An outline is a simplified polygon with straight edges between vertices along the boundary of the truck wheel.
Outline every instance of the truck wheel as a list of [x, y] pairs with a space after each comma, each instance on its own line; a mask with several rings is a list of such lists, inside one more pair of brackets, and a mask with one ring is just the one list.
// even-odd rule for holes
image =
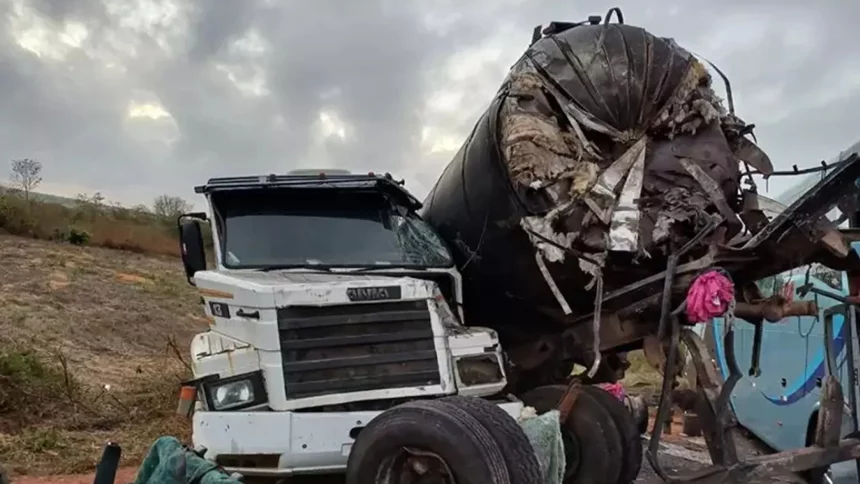
[[441, 400], [464, 410], [481, 423], [484, 428], [488, 430], [504, 454], [511, 484], [530, 484], [542, 482], [540, 465], [533, 447], [517, 421], [506, 412], [497, 406], [483, 399], [474, 397], [452, 396]]
[[641, 468], [643, 455], [641, 435], [632, 414], [624, 404], [609, 393], [598, 387], [586, 386], [582, 390], [591, 395], [609, 414], [619, 432], [623, 458], [621, 472], [617, 484], [629, 484], [635, 481]]
[[[620, 436], [610, 415], [589, 392], [581, 392], [578, 396], [574, 407], [567, 420], [561, 423], [562, 437], [564, 441], [566, 466], [564, 484], [617, 484], [621, 470], [618, 464], [623, 455]], [[524, 404], [533, 407], [539, 415], [555, 408], [566, 390], [566, 385], [549, 385], [535, 388], [520, 396]]]
[[412, 482], [439, 484], [511, 484], [502, 452], [490, 433], [480, 422], [464, 410], [452, 405], [434, 401], [416, 401], [399, 405], [374, 418], [358, 435], [348, 458], [346, 474], [346, 484], [398, 484]]

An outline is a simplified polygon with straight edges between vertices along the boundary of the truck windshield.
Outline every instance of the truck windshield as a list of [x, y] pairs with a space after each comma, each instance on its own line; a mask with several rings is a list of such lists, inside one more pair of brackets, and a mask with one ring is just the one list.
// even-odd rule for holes
[[450, 253], [435, 231], [411, 211], [399, 210], [377, 194], [371, 196], [352, 194], [346, 195], [336, 192], [318, 196], [241, 196], [241, 204], [237, 200], [221, 204], [220, 216], [224, 265], [229, 268], [330, 267], [450, 267], [453, 263]]

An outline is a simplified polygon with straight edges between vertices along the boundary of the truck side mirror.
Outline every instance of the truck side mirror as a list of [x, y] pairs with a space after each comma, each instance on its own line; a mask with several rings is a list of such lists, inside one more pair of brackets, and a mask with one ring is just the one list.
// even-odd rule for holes
[[179, 232], [180, 245], [181, 255], [185, 271], [189, 284], [194, 285], [193, 277], [196, 272], [206, 270], [206, 256], [203, 241], [203, 237], [199, 221], [195, 219], [183, 219], [198, 214], [188, 214], [179, 217], [177, 221]]

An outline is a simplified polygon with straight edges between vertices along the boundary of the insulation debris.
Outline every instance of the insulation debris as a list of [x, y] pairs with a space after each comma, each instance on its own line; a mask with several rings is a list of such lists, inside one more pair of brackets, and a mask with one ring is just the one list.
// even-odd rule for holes
[[647, 140], [643, 138], [638, 141], [608, 167], [599, 177], [585, 202], [604, 224], [609, 224], [612, 214], [612, 208], [616, 203], [618, 196], [616, 192], [617, 188], [628, 174], [634, 163], [641, 164], [644, 170], [644, 159]]
[[[520, 223], [539, 252], [548, 260], [552, 262], [560, 262], [564, 260], [565, 256], [565, 252], [562, 248], [570, 248], [576, 234], [567, 234], [555, 232], [552, 228], [550, 217], [527, 217], [522, 219]], [[548, 239], [552, 243], [547, 242]]]

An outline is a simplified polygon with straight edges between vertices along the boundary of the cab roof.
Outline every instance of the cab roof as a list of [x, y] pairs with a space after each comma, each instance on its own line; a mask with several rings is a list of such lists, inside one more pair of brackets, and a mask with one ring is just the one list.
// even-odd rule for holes
[[194, 188], [196, 194], [208, 194], [229, 191], [270, 189], [289, 190], [327, 189], [332, 190], [365, 191], [375, 191], [388, 194], [396, 198], [398, 202], [413, 210], [417, 210], [422, 206], [421, 202], [417, 199], [403, 187], [404, 181], [395, 181], [390, 174], [381, 175], [372, 173], [365, 174], [335, 173], [320, 172], [313, 174], [292, 174], [281, 175], [273, 174], [254, 176], [222, 177], [209, 179], [206, 184]]

